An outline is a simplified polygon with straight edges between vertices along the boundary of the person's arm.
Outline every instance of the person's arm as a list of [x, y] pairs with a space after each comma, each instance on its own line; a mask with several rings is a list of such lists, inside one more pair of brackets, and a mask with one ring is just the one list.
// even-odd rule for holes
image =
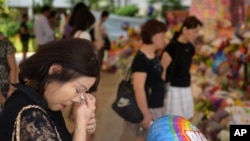
[[144, 87], [145, 89], [145, 85], [147, 73], [145, 72], [134, 72], [132, 76], [133, 83], [133, 87], [135, 92], [135, 96], [137, 104], [144, 117], [142, 123], [141, 121], [141, 126], [142, 124], [143, 128], [147, 129], [149, 128], [152, 121], [151, 117], [147, 103], [146, 93]]
[[72, 141], [86, 141], [86, 137], [87, 137], [86, 133], [87, 121], [85, 121], [80, 124], [75, 124], [74, 132]]
[[169, 54], [165, 51], [164, 51], [162, 55], [161, 62], [162, 67], [163, 67], [162, 78], [165, 82], [166, 79], [166, 75], [167, 69], [170, 64], [172, 60], [172, 59]]
[[94, 29], [94, 39], [95, 37], [94, 45], [95, 45], [97, 50], [100, 50], [104, 44], [103, 38], [103, 34], [101, 30], [101, 26], [100, 28], [101, 25], [98, 24], [100, 24], [98, 21], [96, 24], [95, 22]]
[[3, 106], [6, 100], [6, 99], [2, 94], [0, 91], [0, 102], [1, 106]]
[[10, 87], [9, 85], [9, 90], [7, 94], [7, 98], [8, 97], [14, 92], [15, 88], [15, 86], [14, 88], [11, 84], [15, 84], [16, 83], [17, 75], [17, 68], [15, 56], [15, 53], [10, 54], [12, 55], [7, 56], [7, 60], [9, 68], [10, 68], [9, 77]]
[[100, 29], [100, 32], [103, 38], [107, 36], [108, 36], [106, 32], [106, 30], [103, 24]]
[[100, 50], [102, 47], [104, 43], [105, 42], [99, 41], [97, 41], [97, 40], [93, 42], [97, 50]]

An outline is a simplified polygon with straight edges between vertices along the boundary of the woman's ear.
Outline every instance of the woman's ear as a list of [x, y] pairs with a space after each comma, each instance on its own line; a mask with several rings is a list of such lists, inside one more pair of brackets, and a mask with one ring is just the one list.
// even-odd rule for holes
[[183, 33], [187, 32], [188, 28], [187, 27], [183, 27], [182, 32]]
[[58, 64], [52, 64], [49, 69], [48, 74], [59, 74], [61, 72], [62, 68], [62, 66]]

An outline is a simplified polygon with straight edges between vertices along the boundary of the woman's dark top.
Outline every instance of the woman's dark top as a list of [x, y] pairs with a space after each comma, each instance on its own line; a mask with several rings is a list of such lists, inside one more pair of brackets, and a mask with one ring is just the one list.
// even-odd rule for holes
[[192, 58], [195, 53], [195, 49], [193, 45], [190, 43], [185, 44], [180, 42], [176, 40], [172, 40], [167, 46], [167, 47], [163, 50], [168, 53], [172, 59], [171, 63], [166, 72], [166, 82], [170, 82], [171, 84], [171, 86], [182, 87], [189, 87], [190, 85], [191, 76], [190, 75], [190, 69], [192, 61]]
[[[28, 41], [29, 41], [30, 35], [30, 33], [22, 33], [20, 32], [20, 37], [21, 41], [25, 41], [23, 42]], [[22, 22], [20, 26], [20, 31], [21, 29], [22, 28], [24, 28], [25, 31], [28, 31], [28, 27], [26, 23], [27, 22]]]
[[156, 57], [152, 59], [148, 59], [143, 52], [139, 51], [138, 52], [133, 61], [131, 68], [132, 73], [137, 72], [143, 72], [147, 73], [147, 75], [145, 85], [145, 90], [147, 95], [147, 99], [148, 105], [150, 108], [156, 108], [163, 107], [163, 103], [165, 92], [164, 82], [161, 77], [161, 76], [163, 69], [158, 58]]
[[17, 89], [7, 100], [2, 114], [0, 118], [0, 141], [11, 141], [13, 131], [14, 131], [15, 122], [18, 114], [25, 107], [31, 107], [23, 111], [21, 115], [20, 122], [20, 140], [23, 141], [44, 140], [48, 140], [59, 141], [60, 139], [63, 141], [71, 141], [72, 137], [66, 127], [61, 111], [57, 111], [55, 112], [48, 109], [47, 104], [44, 98], [40, 95], [31, 87], [25, 85], [17, 84]]

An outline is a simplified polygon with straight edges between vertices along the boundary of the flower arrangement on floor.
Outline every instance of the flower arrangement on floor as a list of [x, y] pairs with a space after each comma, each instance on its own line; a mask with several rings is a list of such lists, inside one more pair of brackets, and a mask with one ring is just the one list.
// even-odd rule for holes
[[[201, 89], [201, 92], [195, 100], [195, 106], [196, 112], [195, 116], [194, 121], [197, 126], [209, 140], [214, 141], [229, 141], [229, 125], [232, 123], [242, 124], [243, 123], [250, 123], [250, 109], [249, 102], [243, 100], [249, 99], [250, 87], [247, 80], [249, 72], [245, 69], [247, 65], [250, 65], [248, 60], [250, 57], [248, 46], [243, 42], [239, 44], [235, 44], [224, 38], [215, 41], [210, 44], [204, 45], [194, 58], [194, 62], [196, 66], [196, 71], [199, 73], [194, 73], [193, 75], [196, 82]], [[240, 113], [241, 117], [238, 116]]]

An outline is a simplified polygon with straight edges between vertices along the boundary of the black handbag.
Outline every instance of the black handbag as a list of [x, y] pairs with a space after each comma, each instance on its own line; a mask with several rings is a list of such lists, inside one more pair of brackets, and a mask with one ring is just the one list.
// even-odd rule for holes
[[142, 121], [143, 120], [143, 116], [140, 110], [137, 105], [133, 88], [133, 85], [131, 84], [130, 77], [130, 69], [129, 71], [126, 78], [119, 83], [118, 87], [117, 96], [115, 100], [112, 105], [112, 109], [123, 119], [132, 123], [138, 123]]

